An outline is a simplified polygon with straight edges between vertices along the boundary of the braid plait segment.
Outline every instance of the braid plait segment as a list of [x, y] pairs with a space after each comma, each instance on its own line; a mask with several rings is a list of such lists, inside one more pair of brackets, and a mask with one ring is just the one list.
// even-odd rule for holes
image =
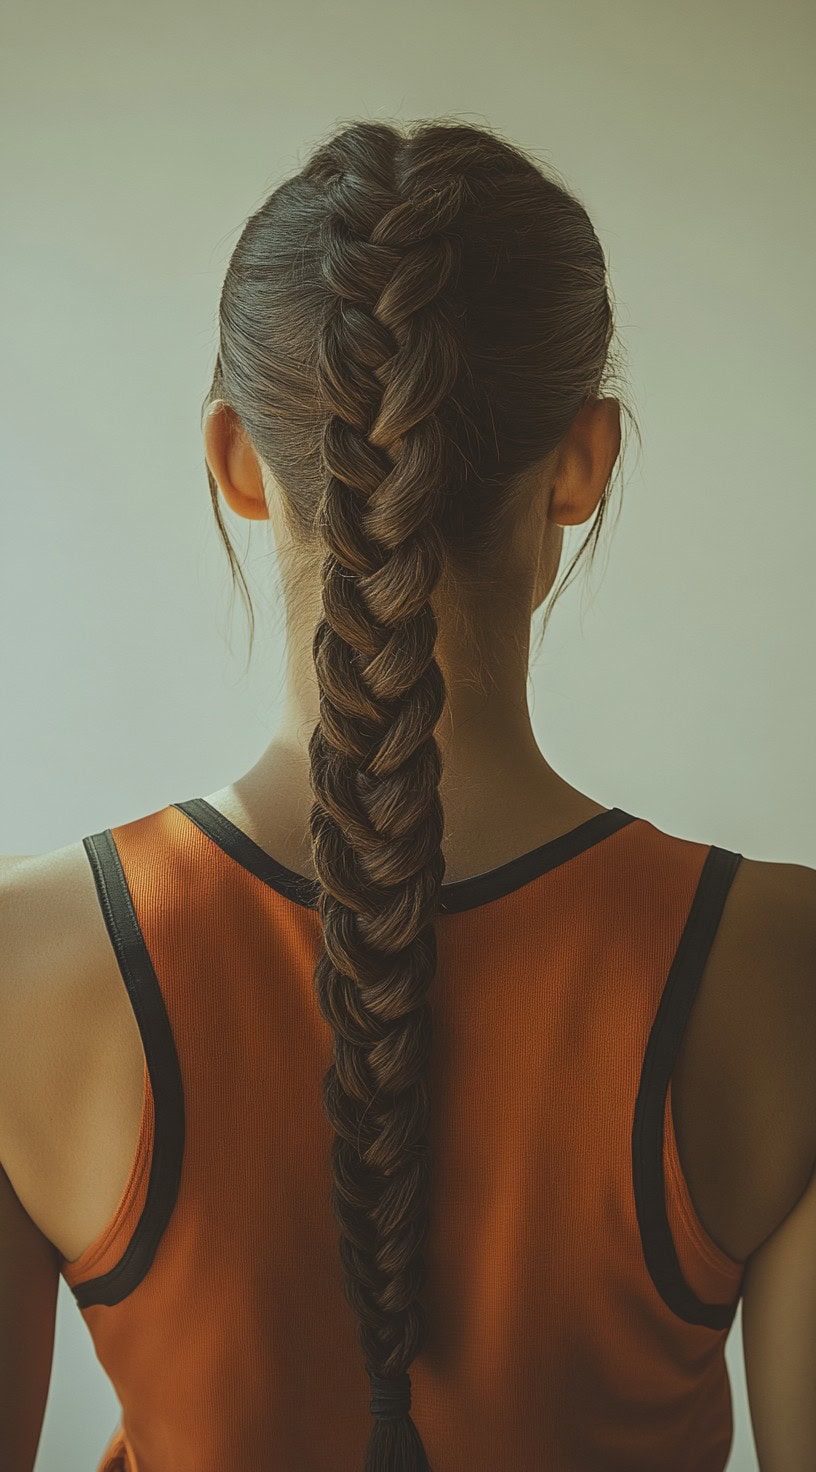
[[[429, 1329], [421, 1299], [431, 1176], [428, 1071], [432, 1038], [428, 993], [438, 960], [434, 924], [444, 872], [440, 753], [434, 734], [447, 694], [434, 651], [438, 629], [431, 599], [444, 567], [445, 545], [436, 523], [444, 498], [456, 496], [463, 473], [441, 413], [461, 372], [461, 346], [445, 289], [459, 267], [459, 244], [449, 227], [461, 209], [463, 186], [455, 177], [438, 186], [405, 170], [396, 188], [388, 159], [362, 183], [340, 157], [324, 183], [327, 199], [321, 258], [331, 300], [318, 346], [317, 373], [326, 416], [321, 448], [325, 478], [316, 527], [324, 541], [323, 614], [313, 641], [321, 714], [309, 744], [313, 804], [310, 822], [324, 944], [314, 975], [320, 1012], [334, 1031], [334, 1060], [323, 1080], [324, 1106], [334, 1130], [332, 1206], [339, 1226], [346, 1295], [357, 1316], [367, 1372], [379, 1390], [365, 1469], [421, 1472], [429, 1463], [410, 1415], [406, 1370], [424, 1344]], [[400, 1393], [388, 1398], [382, 1381], [393, 1378]]]

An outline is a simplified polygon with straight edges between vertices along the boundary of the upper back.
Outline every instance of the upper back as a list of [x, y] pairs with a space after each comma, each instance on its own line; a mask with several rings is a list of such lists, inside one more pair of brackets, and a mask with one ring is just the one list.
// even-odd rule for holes
[[[538, 1465], [543, 1436], [562, 1452], [610, 1435], [610, 1420], [629, 1438], [627, 1467], [653, 1466], [669, 1445], [683, 1466], [689, 1368], [726, 1335], [738, 1300], [743, 1260], [791, 1207], [813, 1161], [813, 870], [747, 860], [625, 816], [601, 820], [489, 884], [452, 885], [437, 924], [440, 960], [434, 985], [433, 1146], [436, 1168], [427, 1259], [433, 1335], [413, 1367], [414, 1417], [429, 1447], [456, 1441], [462, 1465], [497, 1468], [490, 1438], [506, 1452], [508, 1425], [517, 1426], [517, 1468]], [[178, 1436], [193, 1435], [199, 1469], [223, 1455], [248, 1468], [271, 1427], [300, 1467], [318, 1466], [324, 1438], [357, 1466], [367, 1430], [366, 1382], [342, 1285], [328, 1194], [329, 1132], [319, 1088], [331, 1058], [331, 1036], [311, 990], [321, 933], [308, 890], [201, 799], [167, 808], [51, 855], [23, 860], [8, 877], [3, 922], [12, 961], [2, 998], [8, 1054], [0, 1088], [0, 1154], [24, 1206], [73, 1261], [62, 1265], [114, 1384], [120, 1384], [140, 1472], [151, 1472], [157, 1411], [156, 1358], [178, 1348], [179, 1314], [196, 1354], [172, 1386]], [[701, 1395], [716, 1411], [706, 1467], [721, 1466], [725, 1414], [722, 1366], [714, 1360]], [[661, 1407], [660, 1431], [649, 1430], [642, 1389], [648, 1381]], [[639, 1405], [640, 1441], [625, 1420], [628, 1395]], [[102, 1227], [83, 1236], [83, 1201]], [[108, 1180], [107, 1205], [90, 1183]]]

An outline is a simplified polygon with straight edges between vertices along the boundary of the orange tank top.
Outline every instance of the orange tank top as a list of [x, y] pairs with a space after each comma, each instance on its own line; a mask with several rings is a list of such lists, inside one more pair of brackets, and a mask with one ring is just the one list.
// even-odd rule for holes
[[[665, 833], [644, 819], [614, 808], [494, 870], [444, 886], [437, 928], [439, 968], [431, 990], [433, 1190], [425, 1257], [430, 1339], [411, 1367], [412, 1415], [437, 1472], [723, 1472], [732, 1442], [732, 1403], [724, 1351], [745, 1269], [715, 1244], [696, 1215], [679, 1161], [671, 1105], [671, 1070], [740, 854]], [[317, 1007], [312, 978], [321, 943], [315, 884], [281, 865], [203, 798], [191, 799], [84, 839], [102, 910], [146, 1054], [142, 1125], [129, 1179], [108, 1227], [78, 1260], [60, 1264], [121, 1404], [120, 1424], [102, 1454], [97, 1472], [361, 1472], [371, 1424], [370, 1387], [345, 1291], [329, 1194], [331, 1129], [322, 1106], [321, 1081], [332, 1060], [333, 1035]]]

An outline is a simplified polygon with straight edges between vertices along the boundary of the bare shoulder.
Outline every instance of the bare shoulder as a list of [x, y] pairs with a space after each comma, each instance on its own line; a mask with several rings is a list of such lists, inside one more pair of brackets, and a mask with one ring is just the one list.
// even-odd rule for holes
[[0, 856], [0, 1103], [0, 1160], [25, 1206], [38, 1197], [36, 1178], [49, 1167], [51, 1154], [67, 1144], [70, 1122], [82, 1117], [84, 1094], [109, 1058], [111, 1045], [127, 1021], [128, 1005], [98, 902], [93, 876], [82, 841], [43, 854]]
[[778, 1002], [780, 1018], [787, 1018], [810, 1035], [811, 1046], [816, 1040], [816, 868], [801, 864], [760, 860], [743, 857], [733, 879], [728, 904], [728, 945], [741, 954], [750, 981], [762, 988], [765, 1000]]
[[735, 1021], [758, 1089], [767, 1083], [769, 1106], [780, 1109], [776, 1124], [782, 1135], [786, 1115], [800, 1131], [808, 1131], [808, 1157], [811, 1167], [816, 1159], [816, 886], [816, 869], [806, 865], [743, 858], [733, 879], [726, 910], [724, 934], [735, 990], [731, 1015]]
[[734, 876], [715, 945], [721, 948], [713, 958], [722, 1004], [720, 1011], [714, 1003], [711, 1057], [728, 1093], [735, 1132], [732, 1153], [742, 1161], [737, 1169], [753, 1176], [752, 1251], [782, 1222], [799, 1197], [816, 1161], [816, 869], [800, 864], [743, 858]]
[[[56, 1018], [78, 1017], [75, 1009], [98, 1004], [98, 987], [94, 984], [96, 972], [88, 965], [99, 936], [99, 919], [92, 874], [81, 841], [39, 855], [0, 855], [0, 954], [4, 957], [0, 975], [0, 1036], [5, 1056], [0, 1077], [6, 1076], [6, 1064], [12, 1067], [15, 1054], [32, 1042], [35, 1034], [53, 1036]], [[43, 1033], [39, 1027], [51, 1018]]]
[[804, 865], [742, 857], [734, 870], [673, 1070], [673, 1099], [678, 1145], [693, 1197], [713, 1236], [736, 1260], [745, 1261], [785, 1217], [801, 1193], [816, 1156], [816, 870]]
[[743, 857], [740, 868], [754, 876], [754, 882], [760, 884], [766, 894], [778, 896], [781, 902], [803, 905], [805, 916], [813, 920], [813, 906], [816, 901], [816, 867], [792, 862], [765, 860]]

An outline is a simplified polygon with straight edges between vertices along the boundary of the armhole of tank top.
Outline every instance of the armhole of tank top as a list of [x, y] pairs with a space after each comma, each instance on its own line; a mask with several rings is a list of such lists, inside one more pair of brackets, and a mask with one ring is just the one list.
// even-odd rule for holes
[[[684, 1321], [721, 1331], [730, 1329], [736, 1311], [744, 1265], [729, 1257], [710, 1237], [694, 1208], [679, 1158], [671, 1106], [671, 1073], [741, 855], [711, 844], [704, 862], [684, 928], [667, 977], [645, 1050], [633, 1120], [632, 1162], [635, 1203], [643, 1253], [650, 1277], [663, 1302]], [[681, 1232], [683, 1257], [699, 1269], [701, 1280], [732, 1295], [727, 1302], [705, 1302], [691, 1285], [678, 1258], [676, 1232]]]
[[[183, 1084], [176, 1047], [161, 988], [141, 929], [112, 830], [83, 838], [108, 932], [138, 1026], [144, 1054], [143, 1102], [139, 1136], [129, 1177], [111, 1220], [78, 1260], [63, 1263], [63, 1275], [80, 1309], [95, 1304], [114, 1305], [128, 1296], [146, 1276], [176, 1204], [181, 1176], [185, 1131]], [[124, 1240], [121, 1254], [106, 1271], [74, 1282], [74, 1275], [83, 1275], [110, 1254], [120, 1234]], [[142, 1205], [138, 1221], [132, 1225], [133, 1211], [141, 1197]], [[142, 1187], [149, 1162], [146, 1190]]]
[[104, 1227], [77, 1259], [61, 1259], [61, 1272], [71, 1290], [77, 1292], [91, 1277], [94, 1269], [104, 1260], [116, 1259], [120, 1244], [125, 1245], [133, 1231], [134, 1215], [144, 1199], [144, 1177], [152, 1156], [154, 1117], [154, 1104], [147, 1059], [143, 1057], [142, 1080], [142, 1098], [138, 1136], [127, 1179], [115, 1208]]

